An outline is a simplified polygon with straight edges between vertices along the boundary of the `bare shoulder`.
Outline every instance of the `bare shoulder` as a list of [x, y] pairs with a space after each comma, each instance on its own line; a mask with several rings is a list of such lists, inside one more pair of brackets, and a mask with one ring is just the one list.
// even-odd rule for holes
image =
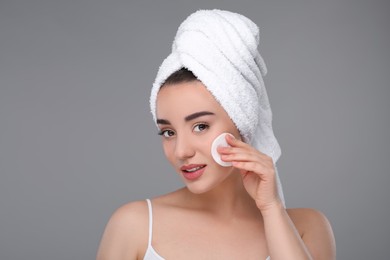
[[326, 226], [330, 225], [328, 220], [325, 215], [321, 212], [315, 209], [309, 208], [289, 208], [291, 209], [287, 209], [288, 214], [298, 229], [298, 230], [307, 231], [314, 227], [319, 226]]
[[314, 259], [335, 259], [336, 250], [335, 249], [335, 242], [332, 228], [330, 223], [325, 215], [321, 212], [315, 209], [309, 208], [295, 208], [291, 209], [287, 209], [288, 214], [290, 217], [301, 236], [304, 242], [310, 251]]
[[141, 201], [136, 201], [125, 204], [118, 208], [112, 215], [110, 219], [114, 224], [120, 224], [123, 228], [123, 225], [128, 226], [132, 226], [136, 223], [141, 223], [138, 221], [146, 220], [143, 222], [147, 222], [147, 218], [148, 214], [147, 204], [145, 200]]
[[136, 259], [143, 254], [146, 249], [148, 237], [148, 211], [146, 201], [135, 201], [126, 204], [120, 207], [113, 213], [108, 222], [105, 229], [100, 245], [97, 256], [97, 259], [101, 260], [108, 259]]

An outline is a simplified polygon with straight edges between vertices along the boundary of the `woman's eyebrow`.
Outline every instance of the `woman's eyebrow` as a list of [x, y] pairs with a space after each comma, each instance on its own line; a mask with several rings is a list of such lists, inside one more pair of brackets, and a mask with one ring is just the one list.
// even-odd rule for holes
[[[189, 115], [184, 118], [185, 121], [187, 122], [202, 116], [209, 115], [216, 115], [212, 112], [206, 111], [200, 111], [202, 112], [197, 112]], [[157, 124], [169, 125], [171, 124], [169, 120], [163, 119], [158, 119], [156, 120]]]
[[170, 125], [170, 122], [168, 120], [164, 119], [158, 119], [156, 120], [157, 124]]
[[207, 111], [200, 111], [202, 112], [197, 112], [189, 115], [185, 117], [185, 121], [187, 122], [202, 116], [209, 115], [215, 115], [214, 113]]

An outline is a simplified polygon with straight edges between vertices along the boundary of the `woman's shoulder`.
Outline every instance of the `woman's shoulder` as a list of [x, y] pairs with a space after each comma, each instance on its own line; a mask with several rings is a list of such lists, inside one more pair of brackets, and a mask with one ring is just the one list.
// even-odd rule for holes
[[146, 200], [139, 200], [137, 201], [132, 201], [125, 204], [116, 209], [112, 215], [110, 219], [115, 224], [123, 226], [132, 226], [132, 224], [139, 223], [143, 221], [146, 223], [148, 220], [148, 211], [147, 204]]
[[328, 221], [325, 215], [320, 211], [316, 209], [312, 208], [286, 208], [287, 212], [291, 219], [299, 224], [307, 224], [315, 222], [317, 223], [326, 222]]
[[146, 200], [142, 200], [136, 201], [129, 202], [117, 208], [112, 214], [110, 218], [108, 223], [112, 228], [131, 229], [134, 231], [144, 223], [147, 224], [148, 220], [148, 213], [147, 204]]
[[[149, 233], [144, 231], [148, 229], [149, 221], [149, 211], [148, 206], [146, 198], [145, 200], [141, 200], [133, 201], [127, 203], [119, 207], [114, 211], [109, 220], [106, 229], [112, 230], [113, 232], [117, 231], [123, 234], [137, 234], [137, 238], [138, 237]], [[180, 197], [180, 190], [166, 194], [150, 199], [153, 209], [158, 208], [171, 206], [175, 205], [177, 198]]]
[[330, 224], [327, 218], [324, 213], [316, 209], [312, 208], [289, 208], [288, 207], [287, 212], [289, 216], [296, 226], [297, 226], [301, 227], [305, 229], [309, 228], [310, 229], [314, 227], [323, 226], [327, 227], [328, 225], [330, 228]]
[[[147, 199], [143, 200], [132, 201], [125, 204], [116, 209], [111, 216], [110, 222], [113, 222], [113, 225], [120, 225], [121, 227], [126, 226], [130, 226], [133, 224], [148, 223], [148, 218], [149, 212], [147, 203]], [[150, 199], [153, 208], [156, 206], [163, 206], [174, 205], [176, 201], [181, 197], [182, 189], [171, 192]], [[135, 225], [138, 227], [140, 225]]]
[[289, 216], [294, 223], [298, 230], [300, 231], [301, 235], [305, 235], [308, 232], [318, 231], [318, 229], [327, 229], [331, 228], [330, 224], [325, 214], [320, 211], [316, 209], [310, 208], [288, 208], [287, 212]]
[[[332, 248], [332, 250], [324, 252], [319, 252], [320, 255], [329, 254], [335, 254], [335, 242], [332, 228], [330, 223], [328, 219], [325, 214], [320, 211], [316, 209], [310, 208], [291, 208], [286, 210], [288, 214], [306, 245], [311, 246], [308, 244], [312, 244], [311, 248], [312, 246], [320, 244], [324, 245], [320, 248]], [[329, 256], [329, 259], [334, 259]], [[314, 259], [317, 258], [313, 255]]]
[[121, 206], [114, 211], [107, 224], [100, 245], [98, 255], [98, 259], [123, 259], [118, 256], [125, 256], [131, 259], [135, 259], [139, 255], [146, 249], [145, 245], [147, 245], [148, 237], [148, 212], [147, 203], [144, 199], [140, 201], [135, 201], [127, 203]]

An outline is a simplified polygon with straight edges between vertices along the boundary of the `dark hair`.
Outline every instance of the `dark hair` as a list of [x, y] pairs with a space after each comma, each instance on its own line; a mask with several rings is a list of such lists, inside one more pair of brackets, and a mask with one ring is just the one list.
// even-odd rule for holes
[[186, 68], [183, 67], [170, 75], [165, 81], [162, 85], [169, 85], [176, 84], [198, 80], [196, 76], [191, 71]]

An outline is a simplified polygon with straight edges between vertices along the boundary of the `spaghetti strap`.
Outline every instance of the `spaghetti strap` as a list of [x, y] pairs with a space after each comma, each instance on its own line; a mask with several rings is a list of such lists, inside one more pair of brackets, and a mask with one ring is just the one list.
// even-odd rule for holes
[[150, 199], [146, 199], [148, 207], [149, 223], [149, 231], [148, 246], [151, 246], [152, 240], [153, 221], [153, 217], [152, 206]]
[[[164, 260], [164, 258], [159, 255], [154, 249], [152, 246], [153, 221], [153, 217], [152, 204], [150, 199], [146, 199], [147, 205], [148, 205], [149, 225], [149, 229], [148, 233], [149, 233], [148, 243], [148, 247], [146, 253], [144, 257], [144, 260], [150, 260], [148, 259], [155, 260]], [[270, 260], [271, 259], [269, 255], [266, 259], [266, 260]]]

